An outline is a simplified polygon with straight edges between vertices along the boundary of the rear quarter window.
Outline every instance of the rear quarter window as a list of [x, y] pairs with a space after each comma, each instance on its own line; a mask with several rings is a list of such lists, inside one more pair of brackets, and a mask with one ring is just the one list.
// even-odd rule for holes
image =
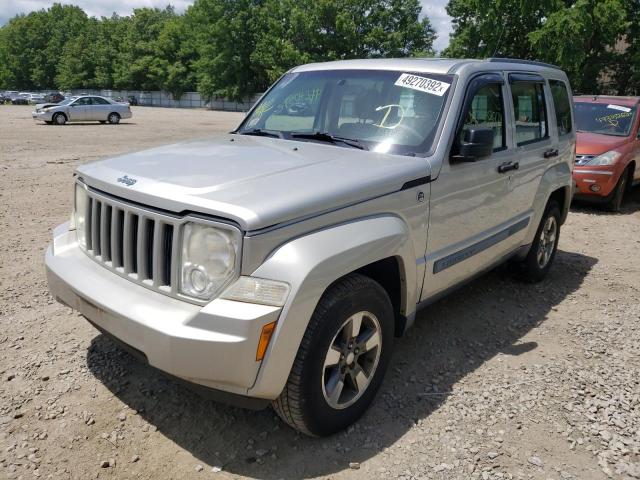
[[571, 132], [573, 128], [571, 112], [571, 105], [567, 87], [565, 82], [557, 80], [549, 80], [550, 87], [555, 109], [556, 122], [558, 133], [558, 135], [565, 135]]

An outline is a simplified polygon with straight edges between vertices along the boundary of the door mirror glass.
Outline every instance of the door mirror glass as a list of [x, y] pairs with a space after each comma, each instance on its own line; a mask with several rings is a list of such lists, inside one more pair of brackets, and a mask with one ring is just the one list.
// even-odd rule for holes
[[478, 127], [465, 129], [462, 141], [459, 148], [459, 154], [453, 157], [455, 160], [467, 162], [477, 160], [491, 155], [494, 148], [494, 129], [485, 127]]

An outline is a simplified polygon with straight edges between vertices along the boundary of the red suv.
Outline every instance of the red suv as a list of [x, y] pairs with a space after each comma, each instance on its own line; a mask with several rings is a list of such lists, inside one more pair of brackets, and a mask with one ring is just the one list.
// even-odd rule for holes
[[575, 199], [601, 201], [612, 211], [619, 211], [625, 193], [634, 184], [640, 183], [640, 138], [639, 125], [640, 121], [638, 113], [640, 101], [640, 97], [590, 96], [574, 96], [577, 131], [577, 156], [573, 174], [577, 187]]

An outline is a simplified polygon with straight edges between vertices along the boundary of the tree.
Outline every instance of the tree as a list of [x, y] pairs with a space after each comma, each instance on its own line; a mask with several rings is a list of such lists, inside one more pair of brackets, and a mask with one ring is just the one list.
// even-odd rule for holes
[[625, 2], [638, 4], [638, 0], [568, 0], [542, 0], [534, 2], [522, 0], [497, 0], [490, 2], [479, 0], [450, 0], [446, 10], [453, 18], [453, 32], [449, 47], [442, 53], [446, 56], [459, 57], [475, 57], [502, 56], [545, 61], [558, 65], [567, 72], [575, 90], [598, 94], [600, 88], [599, 79], [602, 73], [615, 66], [617, 55], [614, 50], [616, 42], [620, 40], [629, 27]]
[[197, 73], [200, 92], [207, 97], [224, 96], [240, 99], [251, 93], [262, 91], [289, 68], [304, 62], [354, 58], [404, 56], [419, 54], [428, 55], [433, 54], [434, 31], [428, 19], [419, 20], [421, 8], [419, 0], [318, 0], [314, 2], [297, 2], [293, 0], [197, 0], [186, 14], [190, 30], [195, 32], [193, 41], [198, 47], [198, 59], [194, 64]]
[[574, 90], [582, 92], [599, 93], [600, 89], [598, 81], [601, 74], [613, 66], [616, 54], [614, 50], [615, 45], [627, 29], [626, 12], [621, 0], [579, 0], [552, 13], [540, 27], [529, 33], [528, 37], [536, 53], [537, 58], [559, 65], [565, 70], [571, 79]]
[[617, 85], [618, 95], [633, 94], [640, 95], [640, 0], [627, 0], [626, 5], [626, 9], [628, 24], [628, 28], [621, 42], [621, 46], [625, 48], [623, 52], [617, 56], [614, 68], [614, 74]]
[[170, 92], [178, 99], [185, 91], [196, 88], [207, 98], [219, 96], [241, 99], [265, 89], [288, 69], [301, 63], [351, 58], [432, 55], [435, 33], [427, 18], [420, 19], [420, 0], [318, 0], [314, 2], [299, 2], [295, 0], [196, 0], [184, 15], [178, 15], [171, 6], [164, 9], [140, 8], [127, 17], [89, 18], [79, 7], [55, 4], [49, 9], [16, 16], [0, 29], [0, 85], [7, 88], [30, 89], [60, 87], [65, 89], [84, 88], [104, 88], [162, 90]]

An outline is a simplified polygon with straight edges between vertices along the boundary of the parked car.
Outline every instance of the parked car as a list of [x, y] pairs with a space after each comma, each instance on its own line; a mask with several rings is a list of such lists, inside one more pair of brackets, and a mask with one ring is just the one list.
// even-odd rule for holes
[[96, 96], [79, 96], [77, 97], [72, 97], [57, 104], [42, 104], [36, 105], [36, 109], [32, 114], [34, 120], [39, 120], [49, 124], [63, 125], [68, 122], [85, 121], [98, 121], [102, 123], [108, 122], [112, 124], [117, 124], [122, 119], [131, 118], [132, 114], [128, 104], [121, 104], [104, 97]]
[[634, 185], [640, 183], [640, 169], [637, 164], [640, 160], [640, 137], [638, 107], [640, 103], [640, 97], [590, 96], [579, 96], [574, 98], [577, 129], [577, 152], [574, 176], [577, 185], [576, 198], [605, 204], [610, 210], [616, 212], [620, 210], [625, 193]]
[[[254, 408], [271, 404], [288, 425], [310, 435], [327, 435], [349, 426], [365, 411], [382, 383], [396, 336], [409, 333], [417, 311], [475, 276], [508, 259], [514, 262], [523, 279], [541, 282], [551, 268], [571, 199], [575, 138], [570, 85], [564, 72], [548, 64], [504, 59], [479, 60], [415, 59], [346, 60], [301, 66], [285, 74], [252, 109], [236, 130], [226, 136], [157, 148], [79, 166], [74, 181], [75, 202], [71, 222], [58, 226], [46, 255], [49, 288], [56, 299], [80, 312], [93, 324], [155, 368], [217, 392], [222, 400]], [[306, 115], [285, 108], [296, 98], [306, 98], [310, 108]]]
[[41, 94], [31, 93], [30, 95], [29, 93], [27, 99], [30, 104], [35, 104], [33, 105], [40, 103], [45, 102], [45, 96]]
[[65, 99], [64, 95], [58, 92], [53, 92], [45, 96], [44, 102], [52, 104], [56, 104], [59, 103]]
[[28, 105], [29, 101], [29, 95], [31, 94], [24, 92], [19, 92], [21, 93], [13, 94], [11, 97], [11, 103], [14, 105]]

